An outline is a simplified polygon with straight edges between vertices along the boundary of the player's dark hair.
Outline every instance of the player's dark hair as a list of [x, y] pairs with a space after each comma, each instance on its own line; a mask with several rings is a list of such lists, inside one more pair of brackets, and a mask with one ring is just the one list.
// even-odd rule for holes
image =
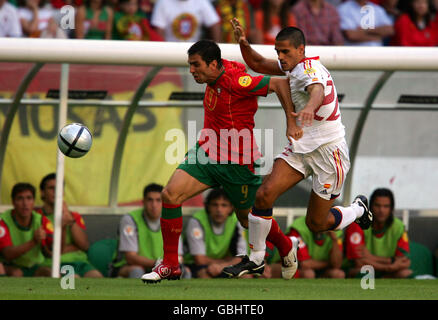
[[34, 199], [35, 197], [35, 192], [36, 192], [35, 188], [32, 184], [28, 183], [18, 183], [13, 186], [11, 194], [11, 199], [14, 200], [16, 196], [20, 193], [24, 191], [30, 191], [32, 194]]
[[44, 190], [46, 186], [46, 183], [51, 180], [56, 179], [56, 173], [51, 173], [49, 174], [48, 174], [44, 177], [43, 178], [41, 181], [39, 186], [40, 190]]
[[[18, 0], [17, 2], [17, 6], [20, 7], [26, 7], [27, 5], [27, 1], [25, 0]], [[38, 4], [38, 8], [41, 8], [45, 6], [47, 1], [45, 0], [40, 0]]]
[[371, 196], [370, 197], [370, 202], [369, 209], [372, 210], [373, 205], [376, 200], [377, 197], [386, 197], [390, 199], [391, 214], [390, 215], [386, 223], [387, 226], [390, 226], [392, 223], [394, 218], [393, 211], [395, 207], [395, 203], [394, 196], [391, 190], [390, 190], [386, 188], [379, 188], [375, 190], [374, 190]]
[[[400, 5], [403, 12], [404, 11], [408, 15], [411, 21], [417, 28], [421, 30], [422, 28], [419, 23], [417, 19], [417, 16], [414, 9], [414, 1], [416, 0], [410, 0]], [[434, 17], [433, 10], [434, 6], [432, 2], [433, 1], [427, 0], [428, 6], [428, 10], [424, 16], [423, 15], [424, 26], [428, 27], [430, 23], [433, 19]], [[404, 6], [405, 8], [402, 7]]]
[[218, 45], [214, 41], [210, 40], [199, 40], [189, 48], [188, 53], [189, 56], [196, 54], [198, 54], [206, 63], [208, 66], [212, 61], [216, 60], [218, 64], [218, 68], [221, 68], [222, 66], [221, 51]]
[[205, 200], [204, 204], [206, 212], [209, 213], [208, 208], [208, 207], [211, 203], [213, 201], [217, 199], [221, 199], [221, 198], [231, 203], [231, 201], [225, 191], [221, 188], [213, 188], [208, 194]]
[[[87, 0], [83, 1], [83, 3], [87, 9], [88, 7], [89, 9], [91, 2], [91, 0]], [[106, 2], [108, 1], [104, 0], [102, 1], [101, 2], [101, 3], [99, 7], [99, 9], [103, 8], [106, 4]], [[120, 1], [119, 2], [120, 4]]]
[[370, 198], [370, 207], [372, 207], [377, 197], [386, 197], [390, 199], [391, 210], [394, 210], [395, 206], [394, 196], [391, 190], [390, 190], [386, 188], [379, 188], [375, 190], [374, 190]]
[[146, 185], [143, 191], [143, 198], [146, 198], [147, 194], [151, 192], [157, 192], [161, 193], [163, 189], [163, 186], [155, 183], [151, 183], [151, 184]]
[[279, 32], [276, 37], [276, 40], [279, 41], [289, 40], [292, 45], [296, 48], [297, 48], [301, 45], [306, 45], [305, 37], [303, 32], [298, 28], [294, 27], [286, 27]]

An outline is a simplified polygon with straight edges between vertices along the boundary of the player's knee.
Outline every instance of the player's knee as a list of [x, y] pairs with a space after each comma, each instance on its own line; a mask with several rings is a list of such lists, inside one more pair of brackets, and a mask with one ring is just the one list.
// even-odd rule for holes
[[411, 269], [406, 268], [406, 269], [399, 270], [399, 271], [395, 273], [395, 277], [398, 278], [406, 278], [410, 276], [413, 272]]
[[161, 194], [163, 203], [169, 204], [173, 204], [176, 205], [181, 203], [178, 203], [179, 199], [179, 195], [174, 192], [173, 192], [167, 188], [164, 188]]
[[325, 231], [327, 230], [326, 226], [324, 222], [309, 216], [308, 214], [306, 217], [306, 224], [307, 226], [311, 231], [316, 233]]
[[91, 270], [87, 272], [84, 275], [84, 277], [89, 278], [103, 278], [103, 275], [97, 270]]
[[50, 277], [51, 275], [51, 269], [48, 267], [42, 267], [38, 268], [34, 275], [36, 277]]
[[315, 271], [312, 269], [300, 269], [299, 272], [300, 278], [310, 279], [314, 279], [315, 277]]
[[23, 273], [21, 269], [17, 268], [11, 268], [8, 270], [7, 268], [6, 272], [7, 270], [7, 275], [11, 277], [23, 277]]
[[332, 269], [330, 273], [330, 277], [332, 278], [341, 279], [345, 278], [345, 272], [341, 269]]

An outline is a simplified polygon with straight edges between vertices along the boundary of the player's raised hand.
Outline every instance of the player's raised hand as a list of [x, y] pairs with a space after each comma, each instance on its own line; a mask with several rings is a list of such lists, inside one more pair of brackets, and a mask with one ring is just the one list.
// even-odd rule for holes
[[72, 214], [68, 208], [68, 207], [65, 201], [63, 201], [62, 214], [62, 226], [69, 225], [73, 224], [74, 218]]
[[246, 36], [244, 31], [238, 19], [234, 17], [230, 22], [232, 26], [234, 31], [234, 35], [237, 42], [238, 43], [239, 43], [246, 40]]
[[36, 230], [35, 229], [34, 235], [34, 239], [36, 243], [40, 244], [46, 237], [46, 233], [42, 227], [41, 227]]

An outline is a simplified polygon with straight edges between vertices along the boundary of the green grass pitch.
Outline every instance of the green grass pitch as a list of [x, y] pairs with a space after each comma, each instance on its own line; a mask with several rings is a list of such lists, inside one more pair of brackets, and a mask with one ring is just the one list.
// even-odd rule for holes
[[0, 279], [0, 300], [24, 300], [54, 299], [69, 300], [75, 299], [82, 300], [91, 300], [96, 299], [103, 300], [122, 299], [135, 300], [139, 299], [146, 300], [339, 300], [378, 300], [382, 299], [391, 300], [438, 300], [438, 280], [422, 280], [406, 279], [402, 280], [388, 279], [375, 279], [374, 289], [361, 289], [361, 279], [346, 279], [342, 280], [328, 279], [295, 279], [287, 281], [280, 279], [197, 279], [174, 281], [163, 281], [158, 284], [143, 284], [141, 280], [131, 279], [75, 279], [75, 289], [61, 289], [61, 279], [43, 278], [4, 278]]

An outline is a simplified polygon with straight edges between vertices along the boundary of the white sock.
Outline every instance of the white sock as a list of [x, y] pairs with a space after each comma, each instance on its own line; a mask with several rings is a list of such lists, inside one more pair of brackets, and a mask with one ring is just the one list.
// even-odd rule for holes
[[249, 242], [252, 247], [249, 259], [259, 265], [263, 262], [265, 254], [266, 246], [266, 238], [269, 233], [271, 226], [272, 222], [270, 219], [266, 219], [256, 216], [249, 212], [248, 219], [248, 230]]
[[342, 213], [342, 218], [341, 223], [337, 226], [335, 230], [339, 230], [343, 229], [349, 225], [353, 222], [358, 218], [362, 216], [364, 212], [364, 209], [356, 203], [352, 203], [349, 207], [341, 207], [339, 206], [333, 207], [338, 210]]

